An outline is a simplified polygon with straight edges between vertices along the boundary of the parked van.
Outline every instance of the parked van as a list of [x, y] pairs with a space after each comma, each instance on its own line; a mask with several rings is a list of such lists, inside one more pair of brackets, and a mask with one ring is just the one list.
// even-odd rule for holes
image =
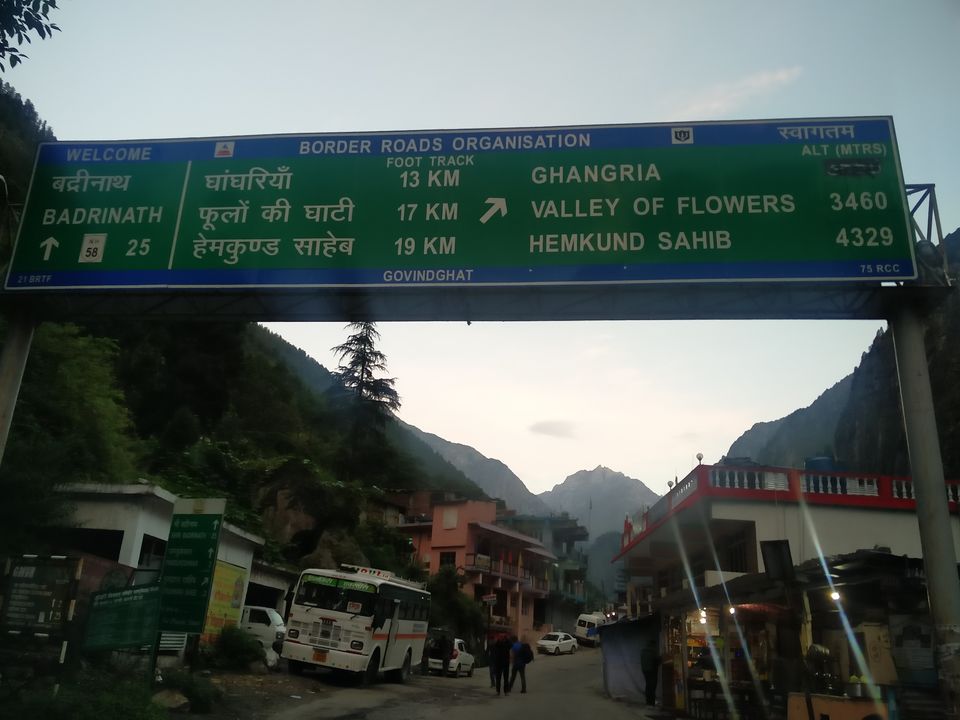
[[599, 612], [595, 613], [586, 613], [579, 615], [574, 633], [577, 640], [581, 645], [590, 645], [595, 646], [599, 645], [600, 640], [599, 635], [599, 626], [603, 625], [606, 621], [606, 616], [602, 613]]
[[270, 649], [278, 639], [282, 641], [286, 633], [285, 625], [282, 617], [274, 608], [259, 606], [243, 606], [240, 627], [256, 637], [260, 642], [261, 646], [266, 650]]

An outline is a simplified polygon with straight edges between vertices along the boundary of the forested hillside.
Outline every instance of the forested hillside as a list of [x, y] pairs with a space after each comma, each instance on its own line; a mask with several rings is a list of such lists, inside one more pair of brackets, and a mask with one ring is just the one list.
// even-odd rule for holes
[[[267, 538], [270, 558], [295, 563], [306, 557], [356, 561], [375, 555], [385, 565], [403, 562], [405, 537], [357, 525], [361, 508], [390, 490], [441, 489], [479, 498], [482, 491], [389, 417], [373, 423], [365, 405], [326, 369], [267, 330], [252, 323], [174, 322], [149, 319], [83, 322], [70, 325], [40, 324], [35, 334], [0, 475], [5, 500], [0, 505], [0, 553], [43, 550], [44, 528], [61, 521], [69, 509], [58, 502], [53, 486], [73, 482], [131, 483], [142, 479], [183, 495], [227, 497], [228, 519]], [[4, 243], [8, 243], [28, 178], [37, 141], [53, 137], [31, 106], [5, 85], [0, 90], [0, 158], [11, 197], [3, 207]], [[278, 521], [286, 512], [297, 516], [296, 523]], [[6, 336], [6, 318], [0, 324], [0, 339]]]

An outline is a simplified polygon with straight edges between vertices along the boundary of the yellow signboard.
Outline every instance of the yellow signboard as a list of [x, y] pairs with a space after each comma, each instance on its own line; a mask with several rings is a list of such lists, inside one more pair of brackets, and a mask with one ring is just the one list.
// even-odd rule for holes
[[209, 602], [203, 630], [200, 640], [202, 646], [214, 644], [224, 627], [237, 625], [240, 620], [246, 582], [246, 572], [244, 568], [222, 561], [217, 561], [213, 582], [213, 587]]

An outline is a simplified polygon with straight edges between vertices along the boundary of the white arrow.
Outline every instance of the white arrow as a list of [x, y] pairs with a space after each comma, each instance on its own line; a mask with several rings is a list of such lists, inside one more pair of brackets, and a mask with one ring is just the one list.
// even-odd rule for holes
[[498, 212], [504, 216], [507, 214], [507, 206], [505, 198], [495, 198], [491, 197], [486, 199], [486, 203], [490, 205], [486, 212], [481, 216], [480, 220], [481, 224], [485, 224], [489, 220]]
[[43, 261], [49, 261], [53, 248], [59, 247], [59, 243], [52, 235], [40, 243], [41, 247], [44, 251]]

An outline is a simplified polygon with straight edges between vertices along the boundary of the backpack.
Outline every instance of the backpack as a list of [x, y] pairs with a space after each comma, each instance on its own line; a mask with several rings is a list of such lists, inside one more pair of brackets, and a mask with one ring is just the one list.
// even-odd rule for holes
[[520, 656], [521, 660], [524, 664], [529, 664], [533, 662], [535, 657], [533, 651], [528, 643], [523, 643], [521, 646]]

